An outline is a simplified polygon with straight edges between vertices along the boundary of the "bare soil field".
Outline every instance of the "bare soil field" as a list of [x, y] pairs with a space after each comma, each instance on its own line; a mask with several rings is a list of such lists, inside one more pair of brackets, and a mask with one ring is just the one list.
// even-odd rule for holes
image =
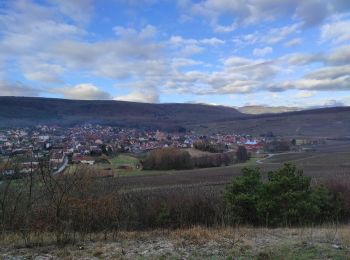
[[278, 163], [290, 162], [301, 159], [307, 159], [313, 156], [315, 156], [314, 153], [296, 152], [291, 152], [289, 153], [285, 153], [272, 155], [270, 156], [272, 157], [261, 160], [261, 164], [265, 164]]
[[195, 186], [202, 185], [206, 186], [211, 185], [222, 187], [231, 181], [235, 177], [240, 175], [243, 167], [258, 167], [265, 173], [278, 168], [286, 162], [290, 162], [296, 165], [298, 168], [303, 170], [306, 175], [318, 178], [325, 178], [337, 176], [350, 176], [350, 141], [331, 141], [326, 144], [315, 147], [315, 152], [294, 153], [279, 155], [275, 155], [268, 159], [264, 160], [259, 164], [255, 162], [260, 158], [252, 158], [248, 163], [239, 164], [223, 167], [188, 170], [168, 171], [145, 171], [136, 176], [127, 176], [123, 175], [115, 180], [119, 185], [125, 189], [134, 189], [164, 188], [168, 188], [172, 186]]
[[[137, 176], [122, 176], [116, 180], [122, 187], [127, 188], [138, 188], [157, 187], [164, 186], [162, 187], [190, 185], [206, 185], [210, 184], [215, 185], [220, 184], [224, 185], [230, 182], [232, 178], [237, 176], [241, 174], [241, 169], [249, 164], [245, 164], [240, 165], [236, 165], [216, 168], [210, 168], [190, 170], [168, 171], [161, 171], [157, 172], [153, 171], [149, 173], [145, 172], [144, 174]], [[272, 166], [274, 167], [267, 166], [267, 168], [272, 169], [276, 167]], [[250, 164], [249, 165], [254, 166], [254, 164]]]
[[195, 227], [188, 229], [166, 230], [157, 230], [146, 232], [120, 232], [115, 238], [109, 237], [105, 240], [102, 235], [96, 234], [81, 240], [75, 244], [61, 247], [55, 246], [51, 239], [50, 234], [46, 234], [37, 247], [25, 247], [19, 244], [16, 236], [8, 237], [6, 241], [0, 248], [0, 259], [7, 259], [137, 259], [277, 259], [350, 259], [350, 232], [349, 226], [329, 226], [314, 228], [281, 228], [275, 229], [242, 227], [211, 229], [199, 227]]

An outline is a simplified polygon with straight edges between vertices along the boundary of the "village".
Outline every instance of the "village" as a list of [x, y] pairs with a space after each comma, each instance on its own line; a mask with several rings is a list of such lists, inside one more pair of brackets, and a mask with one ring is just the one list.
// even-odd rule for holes
[[[131, 129], [126, 129], [117, 127], [85, 124], [85, 125], [66, 128], [55, 126], [51, 126], [41, 125], [34, 128], [17, 128], [0, 130], [0, 162], [4, 162], [11, 161], [14, 166], [3, 170], [2, 175], [13, 175], [16, 171], [23, 174], [33, 171], [39, 167], [39, 162], [44, 160], [48, 162], [49, 169], [56, 174], [63, 172], [69, 164], [78, 164], [93, 165], [98, 157], [102, 155], [109, 155], [122, 153], [133, 154], [143, 154], [155, 149], [171, 147], [180, 149], [193, 148], [195, 143], [204, 139], [212, 145], [219, 145], [227, 151], [235, 151], [238, 146], [243, 146], [250, 152], [263, 152], [264, 149], [270, 149], [271, 146], [276, 147], [276, 139], [270, 135], [255, 137], [249, 135], [239, 134], [212, 134], [208, 136], [199, 135], [194, 132], [174, 133], [167, 133], [159, 131]], [[290, 140], [279, 140], [278, 143], [282, 150], [289, 150], [289, 146]], [[311, 140], [294, 140], [294, 145], [300, 145], [311, 144]]]

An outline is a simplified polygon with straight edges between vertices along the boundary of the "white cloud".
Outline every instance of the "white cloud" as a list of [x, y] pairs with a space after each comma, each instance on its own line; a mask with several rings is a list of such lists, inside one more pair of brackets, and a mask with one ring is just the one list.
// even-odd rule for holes
[[290, 35], [298, 32], [299, 28], [300, 28], [300, 24], [292, 24], [292, 25], [281, 27], [273, 28], [271, 29], [265, 34], [261, 37], [261, 42], [269, 44], [275, 44], [285, 39]]
[[129, 39], [139, 38], [140, 39], [148, 39], [153, 37], [156, 35], [157, 31], [156, 27], [155, 27], [151, 25], [147, 25], [144, 27], [139, 31], [133, 28], [131, 28], [119, 26], [114, 27], [113, 30], [115, 33], [117, 35], [124, 38]]
[[295, 38], [291, 40], [290, 40], [284, 44], [284, 46], [289, 48], [290, 47], [294, 47], [301, 44], [302, 43], [302, 39], [300, 38]]
[[[254, 24], [260, 22], [276, 20], [278, 18], [288, 16], [293, 17], [302, 23], [304, 27], [316, 26], [320, 24], [328, 17], [336, 13], [343, 13], [350, 10], [350, 3], [346, 0], [337, 0], [324, 2], [324, 0], [310, 0], [306, 1], [302, 0], [245, 0], [239, 0], [235, 1], [229, 0], [203, 0], [189, 3], [186, 0], [186, 3], [181, 5], [184, 12], [193, 15], [202, 17], [209, 21], [209, 23], [215, 31], [230, 32], [240, 25]], [[232, 17], [232, 24], [228, 26], [220, 24], [220, 18], [225, 16], [226, 17]]]
[[332, 78], [317, 79], [315, 78], [304, 78], [294, 81], [290, 82], [286, 82], [282, 85], [286, 88], [284, 89], [298, 88], [296, 89], [311, 90], [329, 91], [350, 90], [350, 76], [340, 76], [342, 77]]
[[318, 25], [323, 21], [333, 12], [339, 10], [335, 10], [333, 9], [338, 9], [337, 1], [336, 1], [325, 3], [324, 0], [311, 0], [307, 1], [295, 1], [298, 2], [296, 6], [295, 15], [296, 17], [303, 21], [304, 25], [308, 27]]
[[237, 27], [238, 27], [236, 23], [235, 22], [230, 25], [226, 26], [217, 24], [214, 24], [213, 28], [215, 32], [220, 33], [228, 33], [233, 31], [237, 29]]
[[88, 83], [84, 83], [86, 84], [80, 84], [73, 86], [66, 87], [53, 89], [52, 92], [55, 93], [62, 94], [64, 98], [70, 99], [87, 100], [102, 100], [111, 99], [111, 95], [106, 92], [100, 89], [96, 86], [92, 84]]
[[158, 0], [113, 0], [115, 1], [122, 4], [128, 5], [134, 7], [143, 7], [145, 5], [150, 5], [154, 4], [158, 2]]
[[337, 65], [350, 64], [350, 45], [345, 45], [336, 48], [329, 53], [326, 57], [326, 62], [330, 64]]
[[199, 42], [205, 44], [214, 46], [221, 45], [225, 43], [224, 41], [215, 37], [211, 37], [213, 38], [206, 38], [199, 40]]
[[300, 91], [294, 96], [297, 98], [303, 98], [301, 99], [305, 98], [308, 98], [313, 96], [317, 93], [314, 91]]
[[313, 63], [322, 63], [328, 65], [344, 65], [349, 64], [350, 60], [350, 45], [345, 45], [343, 46], [337, 47], [331, 50], [330, 52], [326, 53], [321, 52], [317, 53], [306, 54], [302, 53], [295, 53], [281, 57], [280, 59], [282, 60], [286, 60], [288, 64], [301, 66], [302, 65], [309, 65]]
[[[8, 61], [14, 63], [26, 79], [43, 83], [62, 83], [63, 74], [68, 71], [85, 75], [115, 79], [143, 80], [147, 78], [156, 78], [166, 74], [166, 68], [170, 66], [162, 54], [164, 47], [163, 43], [158, 43], [154, 38], [158, 31], [153, 25], [146, 25], [139, 30], [128, 27], [114, 27], [116, 37], [108, 40], [86, 40], [87, 33], [83, 28], [82, 24], [87, 23], [91, 16], [91, 10], [90, 1], [78, 0], [73, 3], [62, 1], [50, 0], [51, 5], [41, 5], [28, 1], [16, 1], [10, 4], [0, 16], [0, 27], [2, 35], [0, 39], [0, 49], [1, 67]], [[90, 85], [80, 85], [71, 89], [63, 88], [54, 89], [68, 98], [99, 99], [109, 98], [107, 94], [97, 90]], [[214, 38], [207, 38], [203, 44], [221, 44], [221, 40]], [[76, 10], [87, 10], [86, 16], [73, 15]], [[70, 21], [66, 23], [66, 17], [69, 17]], [[81, 91], [83, 96], [78, 96]], [[48, 87], [47, 92], [51, 91]]]
[[343, 21], [333, 21], [329, 23], [327, 23], [321, 27], [321, 39], [324, 41], [330, 41], [336, 44], [342, 43], [348, 41], [350, 41], [350, 20], [345, 20]]
[[63, 14], [71, 19], [80, 23], [84, 23], [84, 24], [89, 22], [92, 16], [93, 10], [94, 9], [93, 2], [92, 0], [75, 0], [71, 1], [63, 0], [50, 0], [53, 4], [57, 5], [59, 9], [62, 13]]
[[319, 53], [320, 54], [310, 54], [298, 53], [294, 53], [282, 57], [279, 59], [284, 60], [290, 65], [297, 66], [299, 66], [308, 65], [312, 63], [318, 62], [322, 62], [324, 59], [324, 55]]
[[174, 35], [169, 38], [168, 42], [167, 42], [169, 47], [175, 51], [174, 56], [188, 57], [196, 54], [204, 52], [205, 50], [208, 46], [217, 47], [217, 46], [225, 44], [225, 41], [222, 40], [215, 37], [209, 38], [196, 39], [190, 38], [184, 38], [178, 35]]
[[197, 54], [198, 54], [204, 51], [204, 48], [202, 47], [200, 47], [196, 45], [189, 45], [185, 46], [178, 52], [179, 56], [186, 56], [184, 57], [191, 56]]
[[237, 36], [232, 39], [232, 41], [237, 48], [244, 48], [244, 47], [258, 43], [260, 39], [260, 35], [256, 32], [254, 33], [252, 33], [240, 36]]
[[[9, 4], [10, 8], [0, 13], [0, 67], [7, 71], [13, 67], [28, 80], [47, 87], [47, 93], [58, 93], [68, 98], [89, 99], [110, 99], [109, 94], [92, 84], [82, 84], [69, 87], [57, 88], [57, 83], [62, 83], [67, 72], [84, 77], [94, 77], [113, 80], [115, 86], [131, 92], [117, 99], [147, 102], [158, 102], [162, 93], [178, 93], [198, 95], [249, 93], [264, 91], [276, 92], [291, 89], [301, 90], [297, 95], [302, 98], [318, 91], [349, 89], [349, 81], [350, 45], [337, 46], [328, 52], [312, 53], [294, 53], [275, 59], [262, 59], [274, 51], [278, 53], [279, 42], [289, 47], [301, 44], [300, 32], [304, 26], [311, 26], [340, 11], [341, 1], [345, 11], [350, 5], [340, 0], [334, 0], [324, 8], [319, 6], [320, 0], [313, 0], [306, 4], [299, 0], [256, 0], [240, 1], [224, 0], [180, 1], [179, 6], [186, 6], [190, 13], [205, 17], [216, 32], [229, 31], [261, 21], [271, 21], [280, 15], [293, 12], [294, 19], [292, 24], [273, 28], [263, 25], [255, 27], [263, 30], [249, 33], [234, 38], [235, 47], [250, 46], [256, 58], [249, 58], [231, 54], [236, 52], [225, 41], [230, 38], [213, 34], [200, 38], [195, 35], [187, 38], [176, 34], [172, 36], [161, 31], [164, 27], [157, 28], [144, 22], [125, 26], [114, 26], [110, 38], [104, 39], [87, 31], [86, 26], [93, 14], [88, 0], [67, 1], [49, 0], [51, 2], [42, 5], [29, 1], [14, 1]], [[344, 17], [339, 20], [328, 19], [321, 31], [321, 36], [324, 41], [346, 44], [348, 38], [346, 29], [347, 23]], [[38, 95], [39, 90], [16, 84], [2, 84], [0, 94], [6, 93]], [[202, 55], [190, 57], [201, 52], [204, 57], [207, 53], [216, 55], [212, 63], [202, 60]], [[320, 8], [320, 14], [306, 13], [311, 7]], [[87, 10], [86, 14], [73, 15], [77, 10]], [[221, 24], [222, 17], [226, 18], [226, 25]], [[135, 5], [138, 1], [132, 1], [127, 4]], [[232, 17], [232, 21], [227, 21], [227, 17]]]
[[75, 70], [84, 69], [96, 76], [101, 76], [116, 79], [123, 79], [133, 77], [142, 77], [146, 75], [151, 75], [158, 74], [165, 69], [163, 60], [161, 54], [162, 46], [156, 43], [146, 42], [136, 36], [131, 39], [124, 39], [91, 43], [87, 43], [72, 41], [66, 41], [58, 43], [54, 46], [49, 54], [51, 57], [67, 67]]
[[210, 45], [214, 46], [221, 45], [225, 43], [224, 41], [215, 37], [209, 38], [196, 39], [186, 38], [181, 37], [183, 36], [176, 35], [174, 35], [170, 37], [169, 42], [170, 44], [175, 46], [192, 45], [202, 45], [200, 44], [206, 45]]
[[11, 8], [6, 12], [0, 14], [1, 27], [3, 36], [1, 43], [1, 50], [9, 54], [20, 54], [27, 55], [31, 52], [39, 50], [43, 51], [49, 46], [62, 39], [75, 39], [86, 34], [86, 31], [74, 25], [62, 22], [60, 18], [52, 19], [55, 15], [55, 10], [49, 7], [40, 6], [29, 1], [14, 1]]
[[0, 96], [38, 96], [39, 94], [39, 90], [28, 86], [26, 86], [19, 82], [11, 83], [4, 80], [0, 80]]
[[273, 48], [272, 48], [268, 46], [267, 47], [261, 48], [255, 48], [253, 51], [253, 55], [259, 57], [263, 57], [267, 55], [272, 53], [273, 52]]
[[342, 65], [344, 66], [325, 67], [312, 71], [306, 74], [306, 77], [309, 78], [319, 79], [336, 78], [345, 76], [350, 75], [350, 65]]
[[263, 89], [269, 82], [277, 74], [280, 69], [275, 63], [270, 61], [249, 59], [237, 56], [233, 56], [222, 60], [222, 68], [211, 72], [205, 72], [193, 70], [182, 72], [176, 71], [168, 76], [164, 85], [166, 93], [192, 93], [198, 95], [249, 93]]
[[175, 70], [179, 68], [191, 66], [202, 64], [202, 62], [191, 59], [185, 58], [173, 58], [171, 62], [171, 65]]
[[245, 47], [250, 45], [254, 45], [259, 43], [265, 45], [274, 45], [280, 42], [285, 40], [292, 35], [296, 34], [300, 32], [300, 27], [301, 25], [297, 23], [282, 27], [278, 27], [272, 28], [267, 31], [257, 31], [253, 33], [248, 34], [234, 37], [233, 41], [236, 46], [242, 48], [240, 47]]
[[135, 91], [127, 95], [121, 96], [116, 97], [115, 100], [124, 101], [136, 102], [149, 103], [158, 103], [159, 101], [159, 97], [157, 93], [153, 91]]
[[232, 56], [227, 58], [224, 60], [224, 65], [229, 66], [235, 67], [238, 66], [243, 66], [248, 65], [252, 63], [252, 60], [247, 58], [236, 56]]
[[65, 70], [63, 64], [57, 64], [53, 59], [49, 57], [52, 53], [48, 50], [54, 45], [62, 40], [77, 40], [86, 35], [86, 31], [72, 24], [62, 22], [61, 17], [55, 13], [55, 9], [51, 6], [47, 6], [35, 4], [29, 1], [13, 1], [9, 9], [4, 12], [0, 13], [0, 27], [2, 35], [0, 39], [0, 56], [5, 62], [8, 60], [16, 61], [26, 78], [30, 80], [49, 82], [57, 82], [62, 74]]
[[281, 80], [276, 82], [267, 88], [271, 91], [285, 91], [289, 89], [294, 89], [305, 90], [306, 92], [302, 91], [297, 94], [298, 97], [302, 98], [307, 96], [311, 93], [317, 93], [314, 91], [335, 91], [350, 90], [350, 65], [343, 65], [341, 66], [332, 66], [322, 67], [317, 69], [311, 70], [306, 69], [303, 76], [295, 79], [287, 80]]
[[52, 64], [44, 62], [30, 58], [23, 58], [21, 62], [21, 67], [23, 71], [23, 74], [28, 80], [49, 83], [62, 83], [62, 81], [60, 77], [65, 71], [65, 70], [61, 65], [57, 64]]

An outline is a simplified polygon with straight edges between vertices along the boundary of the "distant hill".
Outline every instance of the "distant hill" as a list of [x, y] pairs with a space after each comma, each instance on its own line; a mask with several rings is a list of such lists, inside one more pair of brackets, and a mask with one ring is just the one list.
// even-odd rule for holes
[[39, 124], [46, 124], [68, 126], [86, 123], [93, 123], [126, 127], [161, 129], [167, 131], [176, 131], [182, 127], [204, 133], [215, 132], [243, 133], [257, 135], [272, 132], [277, 135], [288, 136], [314, 136], [339, 137], [350, 136], [350, 107], [338, 107], [307, 110], [279, 113], [274, 113], [254, 115], [244, 114], [233, 108], [229, 107], [198, 104], [152, 104], [117, 101], [91, 101], [22, 97], [0, 97], [0, 127], [27, 126], [33, 126]]
[[[327, 137], [340, 138], [345, 137], [350, 138], [350, 107], [333, 107], [331, 108], [324, 108], [298, 111], [282, 113], [272, 114], [251, 115], [244, 118], [223, 122], [206, 124], [204, 128], [209, 129], [215, 132], [229, 132], [234, 131], [238, 133], [243, 133], [255, 135], [259, 135], [271, 132], [275, 135], [281, 136], [306, 137]], [[193, 125], [192, 128], [201, 131], [204, 126]]]
[[174, 128], [194, 123], [203, 124], [201, 123], [221, 122], [244, 117], [246, 116], [233, 108], [198, 104], [155, 104], [139, 103], [119, 101], [94, 101], [72, 100], [45, 98], [21, 97], [0, 97], [0, 127], [15, 126], [29, 126], [39, 124], [73, 125], [84, 123], [95, 123], [129, 127], [152, 127], [166, 129]]
[[299, 111], [303, 109], [296, 107], [290, 107], [280, 106], [276, 107], [264, 106], [257, 106], [259, 105], [253, 106], [247, 106], [239, 107], [236, 109], [243, 113], [248, 114], [257, 114], [276, 113], [281, 113], [286, 112]]

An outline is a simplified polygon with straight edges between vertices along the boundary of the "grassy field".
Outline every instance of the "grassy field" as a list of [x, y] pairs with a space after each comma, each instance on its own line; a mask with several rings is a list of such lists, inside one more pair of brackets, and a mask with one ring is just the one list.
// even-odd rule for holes
[[139, 164], [139, 159], [130, 155], [122, 154], [117, 155], [117, 156], [110, 159], [109, 160], [112, 165], [116, 167], [122, 166], [124, 165], [128, 165], [136, 167], [137, 164]]
[[[114, 157], [108, 158], [108, 163], [98, 163], [91, 166], [84, 165], [80, 164], [74, 164], [70, 165], [65, 171], [65, 173], [71, 173], [77, 171], [83, 171], [93, 172], [99, 175], [104, 176], [112, 175], [119, 176], [130, 175], [135, 176], [140, 175], [140, 169], [137, 169], [137, 165], [141, 162], [137, 158], [131, 155], [125, 154], [120, 154]], [[131, 169], [120, 169], [121, 166], [129, 166]]]

